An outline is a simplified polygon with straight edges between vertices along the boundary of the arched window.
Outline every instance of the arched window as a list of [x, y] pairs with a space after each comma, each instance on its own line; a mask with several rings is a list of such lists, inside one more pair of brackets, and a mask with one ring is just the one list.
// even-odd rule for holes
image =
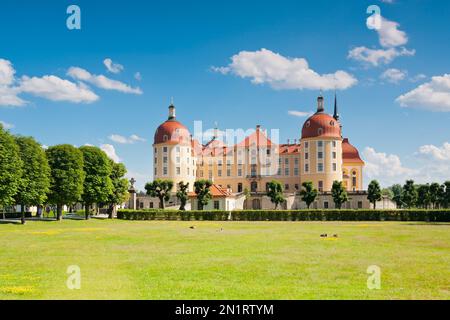
[[322, 135], [323, 134], [323, 130], [324, 129], [320, 128], [318, 130], [318, 135]]
[[253, 181], [252, 183], [251, 181], [251, 192], [257, 192], [258, 186], [257, 182]]
[[238, 183], [238, 193], [244, 192], [243, 191], [243, 187], [242, 183]]
[[163, 138], [164, 143], [165, 142], [168, 141], [168, 135], [164, 135]]

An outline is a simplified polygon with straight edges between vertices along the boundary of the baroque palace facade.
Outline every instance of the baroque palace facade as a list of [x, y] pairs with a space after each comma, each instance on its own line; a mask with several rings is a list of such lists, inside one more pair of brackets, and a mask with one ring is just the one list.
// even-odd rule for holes
[[[283, 185], [287, 200], [284, 207], [288, 209], [296, 209], [304, 207], [298, 194], [304, 181], [311, 181], [320, 192], [320, 196], [313, 206], [317, 208], [333, 208], [330, 192], [334, 181], [342, 181], [351, 196], [347, 208], [370, 208], [366, 194], [363, 190], [363, 175], [364, 163], [355, 147], [350, 144], [349, 139], [343, 138], [336, 97], [334, 103], [334, 115], [326, 114], [324, 106], [324, 99], [321, 94], [317, 99], [317, 112], [307, 119], [303, 125], [300, 138], [286, 144], [275, 144], [258, 124], [252, 133], [233, 144], [225, 143], [219, 137], [216, 130], [214, 136], [205, 145], [194, 138], [189, 131], [176, 117], [176, 109], [172, 103], [169, 107], [169, 118], [157, 128], [154, 137], [154, 179], [171, 179], [175, 186], [181, 181], [189, 183], [191, 193], [195, 181], [199, 179], [207, 179], [215, 183], [213, 197], [237, 198], [248, 190], [251, 196], [243, 207], [256, 209], [272, 207], [264, 197], [268, 182], [278, 179]], [[141, 199], [140, 207], [155, 207], [153, 202], [147, 204]], [[229, 209], [228, 205], [222, 205], [220, 209]], [[214, 208], [219, 208], [215, 202]]]

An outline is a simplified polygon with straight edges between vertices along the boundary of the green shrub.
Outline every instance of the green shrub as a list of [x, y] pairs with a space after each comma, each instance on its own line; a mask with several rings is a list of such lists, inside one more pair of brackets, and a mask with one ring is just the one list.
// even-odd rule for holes
[[424, 210], [420, 209], [398, 210], [338, 210], [334, 209], [326, 210], [241, 210], [229, 212], [216, 210], [212, 211], [196, 211], [198, 210], [188, 211], [166, 210], [155, 209], [153, 210], [119, 210], [118, 215], [118, 219], [129, 220], [177, 220], [188, 221], [192, 220], [201, 221], [226, 221], [230, 218], [233, 221], [413, 221], [436, 222], [450, 222], [450, 210]]

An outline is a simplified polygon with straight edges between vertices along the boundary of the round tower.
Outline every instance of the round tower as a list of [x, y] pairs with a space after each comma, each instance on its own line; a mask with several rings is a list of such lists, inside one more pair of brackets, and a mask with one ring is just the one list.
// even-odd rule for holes
[[301, 178], [302, 182], [309, 181], [313, 182], [315, 188], [322, 192], [330, 192], [334, 181], [342, 181], [342, 141], [340, 124], [338, 120], [332, 116], [325, 113], [324, 106], [324, 99], [321, 94], [317, 100], [318, 107], [316, 113], [306, 120], [302, 128], [301, 143]]
[[191, 142], [191, 136], [187, 128], [176, 119], [176, 109], [173, 103], [169, 107], [169, 115], [167, 120], [158, 127], [155, 133], [153, 146], [154, 156], [153, 160], [154, 166], [154, 179], [172, 180], [174, 183], [174, 191], [175, 193], [177, 184], [182, 181], [185, 183], [189, 181], [189, 191], [192, 191], [196, 175], [196, 160], [193, 154]]

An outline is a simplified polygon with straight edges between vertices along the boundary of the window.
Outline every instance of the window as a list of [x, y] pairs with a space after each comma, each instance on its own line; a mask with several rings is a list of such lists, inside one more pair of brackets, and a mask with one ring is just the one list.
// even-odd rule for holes
[[157, 168], [154, 168], [154, 174], [156, 177], [157, 173]]
[[203, 177], [203, 170], [200, 170], [200, 175], [199, 173], [200, 177]]
[[181, 171], [180, 167], [176, 167], [176, 174], [179, 175], [180, 175]]
[[168, 149], [167, 147], [163, 147], [163, 152], [166, 153], [167, 153]]
[[220, 202], [216, 200], [214, 202], [214, 210], [219, 210], [220, 208]]
[[298, 192], [299, 188], [299, 184], [295, 184], [294, 188], [295, 186], [295, 190], [297, 190]]
[[297, 176], [299, 175], [299, 169], [300, 168], [296, 167], [294, 169], [294, 175]]
[[309, 146], [309, 142], [305, 142], [305, 148], [308, 148]]
[[243, 191], [243, 187], [242, 183], [238, 183], [238, 187], [237, 190], [238, 188], [238, 193], [244, 192]]
[[318, 135], [322, 135], [323, 134], [323, 130], [324, 129], [320, 128], [318, 130]]
[[309, 164], [305, 164], [305, 172], [309, 172]]
[[328, 201], [324, 201], [324, 208], [327, 209], [329, 208], [329, 202]]
[[285, 190], [289, 190], [289, 184], [285, 184]]
[[335, 163], [332, 164], [333, 172], [336, 172], [337, 170], [337, 164]]
[[140, 209], [144, 209], [144, 203], [142, 202], [140, 202], [139, 207], [140, 205]]
[[179, 164], [180, 162], [180, 157], [176, 157], [176, 163]]
[[297, 158], [294, 159], [294, 164], [297, 165], [299, 164], [299, 159]]
[[285, 168], [285, 176], [289, 176], [289, 168]]
[[222, 166], [222, 160], [219, 159], [218, 162], [218, 166]]
[[323, 148], [323, 141], [318, 141], [317, 143], [317, 147], [321, 148], [322, 146]]
[[332, 156], [334, 160], [335, 158], [336, 160], [337, 156], [336, 152], [332, 152]]
[[167, 175], [168, 173], [168, 169], [169, 168], [165, 167], [163, 169], [163, 175]]
[[222, 170], [218, 170], [218, 176], [221, 177], [222, 175]]
[[165, 156], [163, 158], [163, 163], [167, 164], [166, 163], [168, 162], [168, 158], [169, 157]]
[[227, 176], [230, 177], [231, 175], [231, 169], [227, 169]]
[[150, 208], [154, 208], [154, 206], [153, 202], [150, 202], [149, 206]]
[[238, 171], [238, 176], [241, 177], [242, 175], [242, 169], [239, 168]]
[[176, 148], [176, 152], [179, 153], [180, 153], [180, 148], [178, 145]]
[[286, 158], [285, 161], [285, 165], [289, 165], [289, 158]]
[[168, 136], [166, 135], [163, 136], [163, 140], [164, 142], [168, 141]]
[[352, 186], [355, 187], [357, 183], [356, 177], [354, 177], [356, 176], [352, 177]]
[[318, 172], [323, 172], [323, 163], [318, 163]]
[[281, 177], [282, 171], [281, 167], [278, 167], [277, 174], [279, 177], [280, 175]]
[[322, 192], [323, 192], [323, 181], [319, 181], [318, 184], [318, 188], [319, 190], [317, 191]]
[[209, 180], [212, 180], [213, 175], [211, 170], [210, 172], [209, 170]]
[[337, 146], [336, 141], [332, 141], [332, 144], [333, 148], [336, 148], [336, 144]]
[[305, 160], [308, 160], [309, 158], [309, 153], [306, 152], [305, 155]]
[[154, 158], [154, 163], [157, 164], [157, 157]]
[[318, 153], [318, 159], [323, 159], [323, 153], [324, 152], [320, 151]]
[[251, 181], [251, 192], [257, 192], [258, 185], [257, 182], [253, 181], [252, 183]]
[[358, 201], [358, 209], [362, 209], [363, 208], [363, 204], [362, 201]]

